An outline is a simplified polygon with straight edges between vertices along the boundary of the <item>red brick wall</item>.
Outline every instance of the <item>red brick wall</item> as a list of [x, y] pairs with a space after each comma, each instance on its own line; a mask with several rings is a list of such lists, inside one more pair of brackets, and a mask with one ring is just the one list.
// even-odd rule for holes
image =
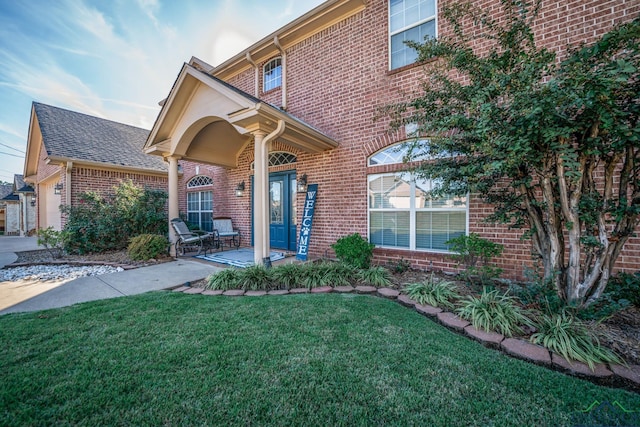
[[[368, 168], [366, 164], [367, 157], [377, 151], [404, 138], [403, 133], [389, 134], [388, 120], [374, 120], [378, 107], [400, 100], [402, 95], [418, 89], [423, 69], [417, 65], [388, 72], [388, 33], [387, 0], [369, 0], [365, 10], [287, 49], [287, 111], [332, 137], [341, 145], [337, 148], [318, 155], [299, 153], [296, 168], [299, 176], [306, 172], [309, 183], [319, 183], [319, 189], [310, 248], [311, 256], [332, 256], [331, 244], [344, 235], [356, 232], [367, 237], [367, 174], [382, 172], [386, 167]], [[631, 20], [640, 14], [640, 3], [636, 0], [548, 0], [543, 2], [542, 10], [534, 26], [538, 43], [561, 52], [567, 44], [592, 41], [612, 28], [614, 24]], [[480, 220], [491, 208], [472, 198], [469, 211], [469, 230], [505, 245], [505, 253], [498, 263], [505, 270], [505, 277], [521, 277], [525, 266], [531, 267], [530, 241], [520, 241], [521, 231], [485, 224]], [[253, 158], [253, 145], [241, 155], [239, 169], [227, 171], [226, 193], [218, 195], [225, 202], [225, 212], [248, 233], [250, 225], [249, 165]], [[376, 260], [381, 263], [402, 258], [409, 260], [416, 266], [450, 270], [456, 267], [443, 254], [399, 250], [375, 249]], [[618, 263], [620, 269], [637, 270], [640, 265], [640, 239], [631, 239]], [[254, 68], [228, 81], [251, 94], [255, 93]], [[267, 101], [279, 106], [282, 92], [278, 89], [261, 95]], [[247, 192], [243, 198], [234, 198], [232, 192], [236, 184], [245, 179]], [[499, 1], [485, 0], [474, 3], [484, 10], [498, 9]], [[439, 19], [439, 34], [446, 34], [445, 20]], [[299, 216], [302, 211], [303, 197], [298, 197]], [[439, 10], [447, 1], [440, 0]], [[261, 80], [263, 64], [259, 64]]]

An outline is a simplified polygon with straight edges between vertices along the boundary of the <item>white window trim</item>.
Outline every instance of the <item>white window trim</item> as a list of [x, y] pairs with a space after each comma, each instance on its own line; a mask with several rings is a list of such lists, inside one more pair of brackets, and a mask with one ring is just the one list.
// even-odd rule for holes
[[411, 187], [410, 205], [409, 209], [377, 208], [372, 209], [369, 204], [368, 188], [371, 177], [407, 174], [407, 172], [397, 171], [395, 172], [377, 173], [367, 175], [367, 240], [370, 241], [371, 221], [371, 212], [409, 212], [409, 247], [389, 246], [376, 244], [377, 248], [426, 253], [432, 253], [449, 254], [453, 252], [447, 250], [433, 249], [424, 249], [416, 247], [416, 212], [465, 212], [465, 235], [469, 235], [469, 195], [466, 196], [467, 200], [465, 208], [450, 208], [446, 209], [438, 208], [415, 208], [415, 189], [416, 185], [415, 180], [412, 176], [409, 180]]
[[432, 20], [434, 21], [435, 29], [435, 33], [434, 37], [437, 38], [438, 36], [438, 0], [434, 0], [434, 5], [435, 15], [432, 17], [426, 18], [411, 25], [402, 28], [391, 33], [391, 1], [389, 0], [387, 1], [388, 35], [388, 41], [387, 45], [388, 55], [388, 71], [396, 70], [412, 64], [405, 64], [399, 67], [393, 68], [391, 63], [392, 59], [391, 44], [391, 39], [393, 35], [399, 34], [410, 29], [421, 25]]
[[[187, 219], [189, 218], [189, 214], [195, 214], [197, 213], [200, 218], [199, 224], [197, 224], [199, 228], [202, 228], [202, 216], [207, 214], [212, 215], [213, 213], [213, 190], [209, 189], [203, 189], [203, 186], [195, 187], [199, 189], [192, 191], [187, 191], [186, 199], [187, 205]], [[211, 210], [202, 210], [203, 199], [202, 199], [203, 193], [211, 193]], [[198, 210], [189, 210], [189, 197], [194, 194], [198, 194]], [[190, 190], [194, 188], [192, 187]]]
[[[263, 76], [262, 85], [263, 85], [262, 90], [263, 92], [267, 92], [277, 88], [282, 87], [282, 83], [283, 75], [282, 77], [283, 65], [283, 60], [281, 55], [270, 60], [263, 65], [262, 72], [262, 78]], [[266, 87], [267, 79], [266, 68], [271, 64], [279, 59], [280, 62], [280, 84], [269, 88], [268, 90]], [[271, 79], [274, 80], [276, 79]]]

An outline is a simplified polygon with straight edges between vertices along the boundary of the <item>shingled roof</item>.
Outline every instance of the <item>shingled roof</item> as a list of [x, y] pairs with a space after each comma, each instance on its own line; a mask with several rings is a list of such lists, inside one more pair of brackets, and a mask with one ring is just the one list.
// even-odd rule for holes
[[42, 135], [44, 147], [49, 158], [64, 160], [86, 161], [156, 171], [167, 171], [167, 166], [161, 157], [146, 155], [142, 150], [149, 134], [148, 130], [88, 115], [44, 104], [34, 102], [33, 107]]
[[17, 195], [14, 195], [13, 184], [8, 183], [6, 184], [0, 184], [0, 201], [5, 200], [17, 200], [19, 199]]

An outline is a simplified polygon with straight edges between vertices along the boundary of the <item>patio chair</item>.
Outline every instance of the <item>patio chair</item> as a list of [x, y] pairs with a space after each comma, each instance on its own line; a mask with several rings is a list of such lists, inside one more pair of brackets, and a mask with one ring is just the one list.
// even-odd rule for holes
[[220, 241], [215, 230], [210, 233], [204, 232], [200, 233], [190, 230], [182, 219], [178, 218], [171, 219], [171, 224], [176, 234], [177, 239], [175, 243], [176, 254], [183, 256], [188, 251], [197, 251], [198, 256], [204, 251], [205, 256], [208, 250], [216, 249], [220, 247]]
[[241, 243], [241, 235], [239, 230], [233, 227], [231, 218], [227, 217], [213, 217], [213, 227], [216, 231], [221, 243], [221, 247], [224, 248], [224, 242], [226, 241], [229, 245], [229, 247], [234, 246], [238, 249]]

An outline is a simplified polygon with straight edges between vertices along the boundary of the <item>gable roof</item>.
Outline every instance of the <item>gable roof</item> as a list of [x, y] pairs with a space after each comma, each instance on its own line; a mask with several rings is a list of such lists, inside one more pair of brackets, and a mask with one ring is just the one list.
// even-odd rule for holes
[[6, 184], [0, 184], [0, 200], [13, 200], [18, 198], [18, 196], [13, 194], [13, 184], [8, 183]]
[[26, 193], [34, 192], [34, 188], [30, 185], [25, 182], [24, 179], [23, 175], [18, 174], [14, 174], [14, 178], [13, 193], [17, 193], [21, 192]]
[[[167, 172], [167, 167], [162, 158], [146, 155], [142, 150], [150, 131], [144, 129], [40, 103], [34, 102], [32, 109], [32, 121], [29, 134], [29, 146], [35, 144], [33, 133], [39, 131], [48, 162], [65, 162], [69, 161], [130, 169], [139, 169], [156, 172]], [[28, 156], [33, 156], [37, 165], [37, 151], [34, 147], [28, 147]], [[33, 174], [36, 170], [29, 170], [26, 174]]]
[[230, 168], [237, 167], [238, 157], [253, 137], [253, 132], [268, 134], [278, 132], [277, 140], [287, 145], [309, 153], [318, 153], [337, 147], [338, 143], [329, 136], [314, 128], [285, 111], [261, 100], [220, 79], [205, 72], [193, 65], [185, 63], [172, 88], [149, 135], [144, 152], [158, 156], [178, 156], [182, 159]]

